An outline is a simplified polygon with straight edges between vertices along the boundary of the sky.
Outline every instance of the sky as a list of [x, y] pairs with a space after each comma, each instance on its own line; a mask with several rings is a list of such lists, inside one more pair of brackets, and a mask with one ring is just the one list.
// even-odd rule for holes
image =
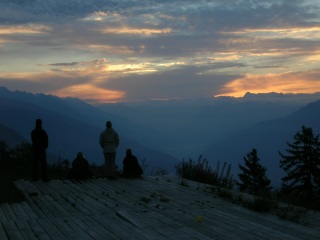
[[242, 97], [246, 92], [257, 93], [279, 92], [284, 93], [311, 93], [320, 92], [320, 0], [314, 0], [166, 0], [24, 0], [0, 0], [0, 86], [15, 90], [37, 93], [53, 94], [59, 97], [76, 97], [91, 103], [195, 98], [222, 96]]

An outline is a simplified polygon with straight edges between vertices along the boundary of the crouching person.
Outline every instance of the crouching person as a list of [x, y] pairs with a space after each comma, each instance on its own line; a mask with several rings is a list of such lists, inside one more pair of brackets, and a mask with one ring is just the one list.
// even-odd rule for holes
[[89, 166], [88, 162], [83, 156], [82, 152], [78, 152], [77, 156], [76, 157], [73, 161], [72, 164], [72, 168], [69, 172], [68, 177], [70, 179], [80, 180], [84, 180], [90, 178], [92, 178], [92, 174], [89, 168]]
[[127, 149], [126, 151], [126, 155], [123, 161], [123, 177], [128, 178], [136, 178], [140, 177], [143, 173], [143, 171], [140, 165], [139, 164], [138, 159], [132, 153], [131, 149]]

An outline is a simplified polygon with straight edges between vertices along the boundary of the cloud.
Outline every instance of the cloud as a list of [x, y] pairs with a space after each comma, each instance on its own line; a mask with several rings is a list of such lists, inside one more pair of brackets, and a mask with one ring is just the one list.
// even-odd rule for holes
[[73, 97], [77, 98], [80, 95], [85, 100], [89, 101], [93, 103], [98, 103], [109, 102], [118, 101], [124, 98], [125, 92], [121, 91], [116, 91], [99, 88], [93, 85], [89, 84], [85, 84], [81, 85], [73, 85], [53, 92], [51, 93], [60, 97]]
[[88, 62], [79, 62], [63, 63], [55, 63], [47, 64], [50, 66], [67, 67], [80, 66], [82, 65], [87, 66], [96, 66], [103, 65], [108, 61], [105, 59], [101, 59], [97, 60], [93, 60]]
[[314, 93], [316, 89], [320, 89], [320, 71], [312, 71], [308, 72], [291, 72], [279, 74], [250, 75], [249, 74], [241, 78], [235, 79], [227, 84], [221, 88], [221, 93], [217, 95], [243, 97], [246, 92], [257, 93], [279, 92], [280, 93]]
[[108, 33], [117, 34], [124, 34], [133, 35], [150, 36], [160, 34], [168, 34], [172, 32], [172, 29], [168, 28], [162, 29], [142, 28], [135, 28], [123, 27], [121, 28], [112, 28], [102, 29], [101, 32], [105, 34], [110, 34]]
[[[65, 97], [69, 96], [74, 97], [79, 96], [83, 99], [97, 102], [130, 101], [148, 99], [192, 98], [206, 97], [218, 94], [217, 89], [220, 89], [225, 83], [233, 80], [236, 76], [230, 74], [227, 76], [215, 74], [207, 73], [207, 69], [202, 67], [193, 67], [182, 65], [178, 68], [176, 66], [170, 70], [164, 71], [153, 71], [150, 67], [139, 64], [135, 65], [122, 66], [112, 65], [90, 65], [80, 71], [79, 68], [73, 68], [85, 63], [75, 63], [69, 64], [61, 63], [53, 64], [58, 70], [41, 73], [32, 73], [4, 74], [0, 75], [0, 85], [6, 86], [10, 89], [15, 89], [33, 92], [37, 89], [37, 92], [49, 93], [61, 97]], [[96, 62], [91, 60], [89, 63]]]
[[48, 93], [51, 91], [55, 91], [77, 84], [82, 84], [86, 83], [91, 80], [88, 76], [84, 76], [80, 73], [78, 74], [67, 72], [63, 72], [47, 71], [49, 72], [33, 73], [8, 73], [0, 74], [0, 86], [6, 86], [12, 90], [17, 90], [26, 91], [34, 93]]
[[0, 2], [0, 8], [2, 11], [0, 22], [8, 24], [35, 23], [41, 22], [48, 23], [60, 23], [63, 21], [81, 18], [95, 11], [106, 9], [113, 9], [117, 5], [115, 1], [108, 1], [108, 2], [92, 0], [82, 0], [76, 1], [72, 0], [68, 1], [58, 0], [46, 0], [48, 1], [34, 0], [27, 1], [21, 0], [22, 1], [14, 0], [5, 0]]
[[3, 26], [0, 30], [0, 35], [6, 35], [23, 34], [40, 34], [44, 32], [50, 31], [50, 29], [48, 26], [42, 25], [19, 25], [15, 26]]
[[[250, 1], [244, 0], [217, 1], [165, 0], [154, 1], [140, 0], [127, 1], [117, 0], [104, 1], [94, 0], [34, 0], [25, 0], [0, 1], [0, 84], [10, 89], [29, 90], [33, 92], [55, 93], [64, 96], [68, 94], [82, 98], [90, 98], [90, 92], [97, 92], [96, 96], [103, 96], [104, 90], [117, 101], [159, 98], [212, 96], [222, 94], [241, 94], [248, 91], [265, 91], [278, 89], [284, 91], [300, 91], [305, 81], [313, 87], [315, 92], [320, 90], [316, 79], [310, 83], [310, 74], [320, 68], [320, 7], [317, 1], [275, 0]], [[290, 77], [292, 84], [282, 79]], [[308, 93], [312, 88], [304, 88]]]
[[214, 96], [218, 93], [217, 91], [224, 83], [236, 78], [236, 76], [212, 75], [201, 74], [201, 68], [187, 67], [181, 67], [183, 68], [165, 72], [159, 72], [155, 74], [133, 75], [113, 79], [109, 79], [106, 83], [99, 85], [103, 88], [122, 89], [127, 93], [124, 100], [135, 101], [133, 100], [156, 99], [188, 98], [198, 98]]

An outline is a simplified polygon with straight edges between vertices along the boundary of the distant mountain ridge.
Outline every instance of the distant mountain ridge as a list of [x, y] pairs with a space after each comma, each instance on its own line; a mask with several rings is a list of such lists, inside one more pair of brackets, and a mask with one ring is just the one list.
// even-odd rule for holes
[[5, 140], [6, 144], [10, 147], [13, 147], [17, 145], [18, 143], [25, 142], [28, 140], [20, 135], [20, 134], [13, 130], [1, 124], [0, 125], [0, 129], [1, 137], [0, 141], [3, 140]]
[[286, 103], [293, 102], [297, 102], [305, 104], [315, 101], [319, 99], [320, 99], [320, 94], [319, 92], [311, 94], [301, 94], [303, 93], [297, 94], [288, 93], [286, 94], [273, 92], [267, 93], [263, 93], [255, 94], [248, 92], [243, 96], [244, 101], [245, 100], [257, 100], [261, 101], [282, 102], [288, 102]]

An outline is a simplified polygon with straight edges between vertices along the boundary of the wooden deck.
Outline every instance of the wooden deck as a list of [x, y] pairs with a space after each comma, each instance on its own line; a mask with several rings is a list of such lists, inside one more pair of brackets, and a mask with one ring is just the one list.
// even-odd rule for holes
[[[284, 220], [268, 213], [258, 213], [223, 200], [211, 192], [205, 192], [198, 184], [188, 181], [189, 187], [182, 187], [179, 179], [167, 176], [160, 177], [147, 177], [132, 180], [120, 179], [112, 181], [105, 179], [96, 179], [83, 182], [77, 182], [54, 180], [48, 183], [20, 180], [15, 183], [18, 188], [22, 190], [28, 200], [24, 202], [0, 205], [0, 239], [120, 239], [202, 239], [228, 239], [277, 240], [320, 239], [320, 229], [319, 212], [310, 212], [310, 224], [307, 219], [303, 225]], [[317, 218], [318, 222], [312, 222]]]

